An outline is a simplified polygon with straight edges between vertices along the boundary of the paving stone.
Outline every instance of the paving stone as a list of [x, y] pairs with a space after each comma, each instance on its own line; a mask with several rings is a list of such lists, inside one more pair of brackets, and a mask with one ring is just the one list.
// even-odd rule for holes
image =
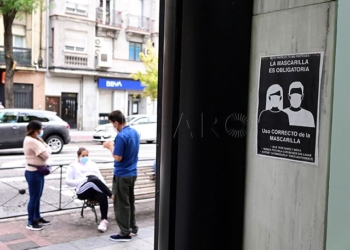
[[0, 235], [0, 241], [3, 242], [15, 241], [13, 240], [23, 239], [27, 237], [20, 233], [16, 233], [12, 234]]
[[93, 237], [91, 238], [90, 238], [79, 240], [72, 242], [72, 246], [73, 245], [79, 249], [89, 250], [90, 249], [96, 249], [102, 247], [104, 247], [110, 245], [110, 242], [109, 242], [105, 240], [100, 237]]
[[8, 249], [9, 248], [12, 250], [26, 250], [41, 247], [34, 242], [32, 241], [26, 241], [28, 242], [24, 242], [15, 244], [8, 245]]
[[60, 244], [54, 245], [38, 248], [41, 250], [79, 250], [79, 249], [72, 245], [73, 244], [67, 243], [62, 243]]

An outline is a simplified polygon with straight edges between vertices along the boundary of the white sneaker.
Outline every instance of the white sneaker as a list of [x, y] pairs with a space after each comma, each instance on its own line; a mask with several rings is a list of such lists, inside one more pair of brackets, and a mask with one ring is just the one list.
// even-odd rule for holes
[[102, 232], [105, 232], [107, 230], [108, 222], [108, 221], [104, 219], [104, 220], [101, 221], [97, 229]]

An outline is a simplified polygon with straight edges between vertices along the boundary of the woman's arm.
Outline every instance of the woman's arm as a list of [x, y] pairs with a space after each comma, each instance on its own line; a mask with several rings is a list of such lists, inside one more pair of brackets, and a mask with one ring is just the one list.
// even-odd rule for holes
[[96, 175], [105, 185], [106, 183], [106, 182], [99, 169], [98, 165], [94, 162], [92, 162], [93, 164], [94, 169], [96, 173]]
[[39, 143], [38, 148], [36, 151], [36, 155], [40, 157], [41, 158], [46, 161], [50, 156], [52, 152], [52, 150], [50, 146], [44, 142], [42, 138], [37, 138], [38, 141], [42, 143]]
[[74, 164], [70, 164], [67, 170], [66, 175], [66, 184], [69, 186], [73, 187], [77, 187], [81, 184], [87, 181], [87, 178], [85, 177], [79, 176], [74, 167]]

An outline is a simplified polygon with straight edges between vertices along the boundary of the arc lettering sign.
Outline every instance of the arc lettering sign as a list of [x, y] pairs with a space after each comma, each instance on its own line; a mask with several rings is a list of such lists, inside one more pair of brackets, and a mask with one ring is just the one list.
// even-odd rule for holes
[[322, 76], [323, 52], [316, 53], [284, 55], [261, 57], [260, 62], [260, 71], [257, 107], [257, 131], [256, 135], [257, 141], [257, 155], [295, 161], [317, 164], [318, 156], [319, 111], [320, 85]]
[[140, 81], [131, 80], [121, 79], [101, 78], [99, 78], [98, 81], [98, 88], [106, 89], [121, 90], [135, 90], [142, 91], [144, 88]]

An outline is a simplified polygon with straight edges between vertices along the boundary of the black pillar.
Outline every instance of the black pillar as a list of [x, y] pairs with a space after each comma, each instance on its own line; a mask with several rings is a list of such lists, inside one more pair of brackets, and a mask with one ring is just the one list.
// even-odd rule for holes
[[249, 128], [247, 116], [252, 10], [252, 0], [189, 0], [183, 1], [161, 0], [160, 9], [160, 46], [158, 128], [158, 147], [156, 215], [155, 226], [155, 248], [160, 250], [233, 249], [242, 249], [246, 152], [246, 133]]

